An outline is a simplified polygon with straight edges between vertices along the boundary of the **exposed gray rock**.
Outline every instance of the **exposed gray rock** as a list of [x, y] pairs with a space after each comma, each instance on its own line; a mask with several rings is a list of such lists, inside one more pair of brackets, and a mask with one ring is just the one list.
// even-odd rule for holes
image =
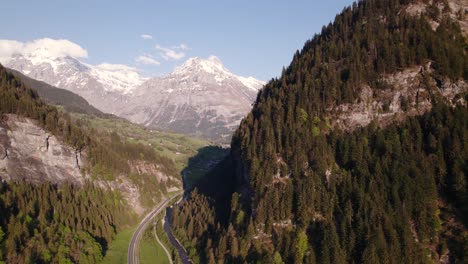
[[223, 65], [215, 56], [206, 60], [198, 58], [190, 59], [168, 76], [150, 79], [137, 89], [133, 97], [129, 98], [127, 105], [117, 114], [128, 119], [133, 122], [142, 124], [148, 127], [207, 137], [211, 139], [229, 141], [231, 133], [237, 128], [242, 118], [251, 110], [251, 105], [256, 98], [257, 91], [263, 86], [263, 82], [234, 75], [228, 70]]
[[465, 103], [463, 97], [458, 98], [457, 95], [468, 92], [468, 83], [464, 80], [459, 80], [454, 82], [448, 79], [440, 80], [436, 80], [432, 75], [431, 63], [424, 66], [412, 67], [396, 73], [382, 76], [381, 82], [384, 87], [379, 89], [371, 89], [368, 85], [363, 85], [359, 92], [359, 97], [353, 104], [343, 104], [328, 109], [332, 127], [340, 128], [347, 131], [351, 131], [357, 128], [366, 126], [375, 120], [379, 126], [383, 127], [395, 121], [403, 120], [407, 116], [413, 116], [420, 115], [431, 110], [432, 108], [431, 94], [439, 95], [446, 99], [449, 104]]
[[[99, 187], [119, 191], [136, 212], [141, 215], [145, 210], [140, 201], [140, 189], [133, 183], [127, 175], [118, 175], [115, 180], [109, 181], [97, 179], [91, 179], [90, 175], [85, 175], [80, 171], [86, 161], [86, 152], [79, 149], [74, 149], [60, 142], [57, 138], [41, 128], [33, 120], [10, 114], [0, 116], [0, 180], [13, 181], [22, 181], [36, 183], [46, 182], [60, 184], [66, 182], [81, 185], [88, 181]], [[156, 178], [161, 185], [161, 193], [166, 187], [173, 191], [179, 190], [182, 185], [180, 180], [161, 172], [161, 167], [157, 164], [141, 161], [136, 161], [130, 164], [132, 169], [131, 174], [136, 175], [146, 174]]]
[[55, 183], [70, 182], [78, 184], [83, 184], [86, 178], [80, 171], [81, 159], [77, 157], [75, 150], [68, 146], [63, 144], [54, 136], [50, 135], [31, 120], [26, 118], [22, 118], [15, 115], [5, 115], [0, 124], [0, 178], [7, 180], [26, 180], [30, 182], [40, 183], [45, 181]]
[[440, 20], [448, 16], [453, 20], [458, 22], [460, 26], [462, 33], [466, 36], [468, 36], [468, 1], [464, 0], [450, 0], [445, 2], [441, 1], [427, 0], [429, 1], [422, 1], [410, 3], [404, 10], [408, 14], [412, 16], [419, 16], [428, 12], [428, 7], [432, 5], [439, 9], [439, 17], [435, 18], [430, 18], [429, 22], [433, 30], [437, 30], [437, 29], [440, 24]]

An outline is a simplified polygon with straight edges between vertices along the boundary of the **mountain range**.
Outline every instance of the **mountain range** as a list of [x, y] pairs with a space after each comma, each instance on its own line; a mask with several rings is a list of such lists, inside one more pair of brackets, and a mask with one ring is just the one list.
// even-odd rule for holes
[[163, 77], [149, 79], [138, 88], [129, 99], [125, 109], [117, 114], [134, 122], [150, 127], [159, 128], [189, 134], [193, 134], [215, 138], [223, 138], [229, 140], [229, 136], [250, 109], [258, 91], [264, 83], [253, 78], [246, 78], [235, 75], [225, 68], [217, 57], [212, 56], [206, 60], [198, 58], [190, 58], [182, 65], [176, 68], [173, 73]]
[[82, 96], [93, 106], [103, 112], [117, 115], [150, 128], [201, 136], [216, 140], [227, 141], [235, 128], [250, 109], [258, 91], [265, 83], [252, 77], [237, 76], [228, 70], [217, 57], [212, 56], [207, 59], [191, 58], [168, 75], [161, 77], [148, 78], [141, 76], [137, 69], [123, 65], [108, 64], [90, 65], [70, 56], [62, 57], [52, 57], [45, 46], [26, 54], [15, 54], [8, 61], [3, 62], [5, 66], [20, 72], [27, 76], [54, 86], [68, 90]]

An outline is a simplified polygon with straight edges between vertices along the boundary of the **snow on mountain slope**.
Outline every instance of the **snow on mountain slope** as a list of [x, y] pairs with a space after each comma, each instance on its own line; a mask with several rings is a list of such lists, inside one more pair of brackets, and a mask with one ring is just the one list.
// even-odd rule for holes
[[[138, 86], [146, 80], [146, 79], [139, 75], [137, 69], [125, 65], [104, 63], [95, 66], [81, 62], [75, 58], [64, 54], [55, 54], [51, 48], [41, 46], [34, 49], [19, 54], [15, 54], [10, 58], [3, 62], [8, 67], [18, 70], [28, 75], [33, 74], [37, 76], [29, 76], [39, 80], [47, 82], [52, 85], [58, 86], [58, 84], [67, 85], [66, 89], [72, 90], [76, 85], [80, 87], [83, 85], [77, 85], [74, 81], [86, 77], [94, 79], [104, 87], [105, 91], [117, 91], [125, 94], [130, 93]], [[41, 73], [37, 69], [42, 71]]]
[[261, 81], [258, 80], [253, 77], [246, 77], [238, 76], [238, 79], [247, 87], [253, 90], [257, 91], [261, 89], [265, 84], [265, 82]]
[[[103, 112], [115, 114], [148, 127], [208, 137], [214, 139], [228, 138], [243, 117], [249, 111], [258, 91], [265, 83], [252, 77], [246, 77], [238, 76], [229, 71], [216, 56], [212, 56], [207, 59], [197, 58], [191, 58], [165, 77], [149, 78], [142, 77], [135, 68], [119, 64], [107, 64], [91, 65], [65, 53], [55, 52], [54, 47], [48, 48], [44, 44], [30, 47], [23, 48], [23, 52], [13, 54], [6, 60], [1, 61], [5, 66], [19, 71], [30, 77], [47, 83], [57, 87], [69, 90], [82, 96], [91, 104]], [[82, 54], [79, 49], [77, 54], [84, 58], [87, 54]]]
[[166, 76], [150, 79], [137, 89], [133, 97], [129, 100], [126, 109], [120, 115], [134, 122], [150, 127], [203, 136], [218, 140], [228, 140], [233, 130], [239, 125], [240, 121], [249, 111], [258, 91], [265, 83], [251, 78], [240, 77], [230, 72], [217, 57], [212, 56], [207, 59], [195, 58], [190, 58], [182, 65], [176, 68], [173, 73]]
[[50, 48], [42, 46], [34, 49], [30, 49], [25, 52], [14, 54], [9, 58], [2, 62], [5, 66], [21, 72], [31, 78], [36, 79], [57, 87], [69, 90], [82, 96], [91, 104], [103, 112], [116, 113], [116, 108], [120, 108], [120, 102], [125, 102], [126, 98], [139, 86], [147, 79], [141, 76], [135, 68], [117, 64], [105, 64], [93, 65], [81, 62], [76, 58], [63, 54], [57, 54]]
[[137, 87], [143, 83], [147, 79], [140, 76], [136, 68], [130, 67], [125, 65], [117, 64], [111, 64], [105, 63], [95, 66], [91, 66], [90, 75], [96, 78], [98, 82], [102, 83], [105, 90], [110, 91], [114, 90], [122, 92], [123, 94], [132, 93]]
[[227, 69], [224, 66], [219, 58], [215, 56], [211, 56], [205, 60], [197, 57], [188, 59], [184, 64], [176, 68], [172, 74], [173, 75], [191, 75], [191, 74], [203, 72], [215, 75], [215, 80], [219, 83], [227, 79], [236, 79], [241, 82], [245, 86], [257, 92], [266, 83], [256, 79], [252, 77], [246, 77], [238, 76], [232, 73]]

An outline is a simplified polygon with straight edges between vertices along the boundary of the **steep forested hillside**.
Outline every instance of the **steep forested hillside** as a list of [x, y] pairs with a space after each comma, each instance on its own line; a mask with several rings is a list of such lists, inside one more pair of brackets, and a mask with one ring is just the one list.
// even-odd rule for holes
[[129, 142], [120, 138], [117, 134], [105, 132], [99, 133], [91, 126], [71, 117], [72, 116], [65, 112], [58, 111], [56, 107], [46, 104], [39, 96], [36, 90], [30, 88], [18, 78], [13, 75], [0, 65], [0, 114], [15, 114], [36, 120], [38, 124], [51, 133], [61, 138], [64, 142], [80, 151], [87, 151], [87, 163], [85, 168], [86, 172], [98, 179], [102, 179], [109, 180], [114, 179], [122, 173], [130, 174], [133, 172], [131, 164], [132, 161], [138, 161], [154, 163], [158, 164], [160, 171], [169, 175], [176, 175], [177, 171], [172, 161], [156, 153], [153, 148], [141, 144]]
[[28, 87], [34, 87], [40, 97], [47, 102], [47, 103], [64, 107], [66, 111], [93, 115], [104, 116], [105, 114], [92, 106], [82, 97], [78, 95], [67, 90], [61, 89], [50, 85], [44, 82], [38, 81], [34, 79], [30, 78], [19, 72], [11, 69], [7, 69], [8, 72], [10, 72], [24, 83]]
[[[173, 182], [175, 178], [170, 177], [178, 174], [173, 161], [156, 153], [152, 147], [137, 143], [132, 143], [116, 134], [107, 132], [98, 132], [91, 126], [43, 102], [36, 91], [32, 89], [0, 65], [0, 121], [12, 115], [30, 119], [43, 129], [54, 135], [65, 144], [85, 154], [86, 160], [81, 170], [89, 181], [83, 185], [73, 184], [65, 179], [60, 182], [28, 181], [28, 175], [20, 175], [22, 178], [8, 180], [0, 179], [0, 260], [9, 263], [94, 263], [100, 261], [117, 232], [135, 223], [134, 204], [130, 207], [128, 199], [124, 199], [123, 191], [119, 192], [118, 187], [108, 188], [126, 181], [134, 185], [141, 195], [139, 203], [146, 207], [153, 207], [166, 192], [169, 186], [178, 186], [181, 182]], [[11, 142], [1, 141], [2, 156], [0, 161], [2, 166], [9, 160], [9, 149]], [[40, 159], [31, 158], [28, 162], [40, 162]], [[163, 183], [158, 177], [167, 177]], [[1, 129], [14, 129], [6, 127]]]
[[134, 221], [128, 213], [128, 208], [123, 206], [122, 199], [117, 192], [106, 191], [89, 185], [79, 187], [67, 184], [59, 186], [48, 183], [36, 185], [25, 183], [10, 183], [2, 182], [0, 188], [0, 209], [2, 213], [0, 217], [0, 260], [4, 260], [8, 263], [96, 263], [101, 260], [116, 233]]
[[[467, 82], [468, 74], [467, 42], [456, 19], [463, 19], [463, 10], [455, 15], [448, 1], [370, 0], [359, 2], [348, 8], [296, 53], [289, 67], [284, 69], [280, 78], [271, 80], [260, 92], [251, 114], [244, 119], [233, 138], [231, 156], [199, 186], [199, 190], [215, 199], [205, 199], [202, 194], [194, 193], [181, 209], [175, 211], [173, 223], [181, 238], [200, 262], [236, 263], [261, 261], [267, 263], [420, 263], [450, 259], [461, 262], [468, 258], [467, 208], [468, 138]], [[360, 116], [347, 111], [364, 100], [366, 104], [379, 106], [373, 116], [385, 116], [387, 121], [375, 118], [363, 128], [342, 130], [331, 118], [340, 114], [347, 114], [358, 120]], [[410, 83], [405, 82], [396, 88], [386, 79], [399, 77], [398, 73], [416, 66], [422, 66]], [[420, 16], [405, 11], [417, 4], [426, 7]], [[389, 100], [375, 95], [383, 92], [390, 93]], [[236, 192], [231, 196], [218, 190]], [[407, 92], [410, 86], [415, 88], [414, 94]], [[367, 90], [372, 96], [361, 96]]]

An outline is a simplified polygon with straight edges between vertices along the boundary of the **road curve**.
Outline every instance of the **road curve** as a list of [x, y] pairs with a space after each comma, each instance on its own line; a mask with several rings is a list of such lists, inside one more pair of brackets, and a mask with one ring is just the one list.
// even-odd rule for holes
[[135, 231], [131, 239], [128, 249], [128, 264], [139, 264], [139, 259], [138, 248], [140, 240], [143, 235], [144, 231], [149, 223], [154, 217], [156, 215], [161, 212], [170, 201], [182, 193], [183, 192], [180, 192], [162, 202], [152, 211], [147, 215], [145, 217]]

